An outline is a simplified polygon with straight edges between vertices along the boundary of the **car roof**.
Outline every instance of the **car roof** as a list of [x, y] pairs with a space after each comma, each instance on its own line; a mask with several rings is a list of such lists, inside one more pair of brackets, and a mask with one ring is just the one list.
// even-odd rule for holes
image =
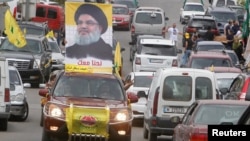
[[114, 74], [108, 73], [101, 73], [103, 72], [97, 73], [99, 72], [95, 73], [88, 73], [74, 72], [67, 72], [63, 71], [60, 73], [63, 73], [63, 75], [68, 76], [76, 76], [74, 77], [81, 76], [89, 76], [101, 78], [102, 78], [117, 79], [119, 78]]
[[242, 72], [241, 69], [234, 67], [223, 67], [216, 66], [212, 67], [208, 67], [204, 69], [206, 69], [216, 73], [241, 73]]
[[224, 46], [221, 42], [217, 41], [200, 41], [196, 44], [199, 45], [223, 45]]
[[158, 7], [152, 7], [142, 6], [138, 8], [137, 7], [136, 11], [151, 11], [160, 12], [164, 12], [164, 10], [162, 8]]
[[204, 19], [211, 20], [215, 20], [213, 16], [209, 15], [194, 15], [190, 18], [195, 19]]
[[208, 50], [210, 51], [193, 51], [190, 56], [190, 57], [201, 58], [229, 58], [231, 59], [229, 55], [225, 53], [216, 51], [212, 51]]
[[216, 12], [221, 12], [225, 13], [226, 12], [230, 13], [234, 13], [236, 12], [231, 9], [227, 7], [213, 7], [212, 6], [211, 11]]
[[156, 38], [159, 39], [157, 38], [163, 39], [163, 36], [157, 35], [151, 35], [147, 34], [149, 35], [143, 34], [145, 35], [138, 35], [137, 38]]
[[231, 104], [236, 105], [250, 105], [250, 101], [240, 101], [240, 102], [237, 100], [197, 100], [197, 103], [202, 104], [224, 104], [233, 105]]
[[141, 39], [140, 42], [142, 44], [147, 44], [162, 45], [169, 45], [174, 46], [175, 44], [176, 43], [172, 40], [164, 39]]
[[208, 70], [203, 69], [189, 68], [185, 68], [173, 67], [171, 68], [161, 68], [158, 70], [162, 70], [162, 71], [167, 73], [170, 72], [181, 72], [186, 73], [191, 72], [206, 73], [214, 74], [214, 73]]

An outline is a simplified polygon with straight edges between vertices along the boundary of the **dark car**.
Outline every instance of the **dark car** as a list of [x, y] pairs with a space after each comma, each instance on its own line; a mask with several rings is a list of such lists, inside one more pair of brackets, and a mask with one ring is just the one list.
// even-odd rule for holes
[[204, 14], [209, 15], [210, 15], [214, 17], [216, 21], [216, 22], [220, 24], [218, 27], [219, 28], [219, 32], [222, 34], [224, 34], [224, 27], [226, 23], [228, 23], [229, 20], [238, 20], [238, 18], [235, 11], [227, 7], [208, 7], [206, 13]]
[[133, 115], [130, 104], [138, 101], [138, 98], [132, 94], [127, 96], [123, 87], [124, 86], [122, 80], [114, 74], [90, 73], [64, 72], [62, 70], [56, 77], [53, 85], [50, 91], [46, 89], [42, 89], [39, 91], [39, 95], [46, 98], [48, 102], [44, 105], [43, 112], [43, 126], [42, 141], [50, 141], [54, 140], [67, 141], [69, 140], [74, 141], [98, 140], [121, 141], [131, 141]]
[[192, 16], [191, 16], [189, 21], [188, 22], [183, 28], [183, 33], [182, 44], [184, 47], [185, 43], [185, 34], [188, 33], [191, 38], [193, 34], [200, 34], [203, 39], [208, 29], [208, 28], [212, 28], [211, 29], [215, 36], [216, 35], [220, 35], [218, 28], [218, 25], [214, 17], [209, 15], [194, 15]]
[[30, 83], [32, 87], [39, 87], [39, 83], [44, 83], [48, 80], [51, 69], [52, 64], [51, 63], [51, 57], [52, 59], [51, 50], [48, 40], [45, 36], [41, 36], [31, 35], [27, 34], [26, 37], [27, 44], [23, 47], [21, 48], [17, 47], [11, 43], [9, 42], [8, 38], [5, 39], [0, 46], [1, 57], [2, 56], [6, 57], [9, 65], [15, 66], [18, 70], [21, 76], [23, 83]]
[[179, 123], [174, 129], [174, 133], [172, 139], [174, 141], [190, 141], [194, 140], [207, 141], [208, 139], [208, 125], [222, 125], [226, 123], [230, 123], [234, 125], [236, 125], [241, 116], [247, 108], [249, 106], [250, 102], [242, 101], [243, 102], [238, 102], [234, 100], [198, 100], [193, 103], [189, 108], [181, 120], [179, 116], [177, 116], [171, 117], [171, 121], [174, 123]]

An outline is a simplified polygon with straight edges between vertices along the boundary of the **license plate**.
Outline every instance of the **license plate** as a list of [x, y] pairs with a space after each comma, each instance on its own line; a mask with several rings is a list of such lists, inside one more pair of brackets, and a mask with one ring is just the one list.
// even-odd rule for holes
[[162, 63], [163, 61], [164, 60], [156, 59], [150, 59], [150, 62], [153, 63]]
[[183, 115], [186, 111], [186, 108], [180, 107], [165, 107], [164, 109], [164, 113], [183, 113]]

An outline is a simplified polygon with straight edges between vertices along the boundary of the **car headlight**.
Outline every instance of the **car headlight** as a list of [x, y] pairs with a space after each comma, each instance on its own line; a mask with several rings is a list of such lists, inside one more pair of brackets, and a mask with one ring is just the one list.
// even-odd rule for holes
[[22, 102], [24, 99], [24, 94], [20, 93], [16, 95], [11, 95], [11, 99], [10, 97], [11, 101], [15, 101]]
[[54, 117], [60, 118], [64, 117], [63, 111], [62, 110], [59, 106], [52, 104], [49, 105], [48, 115]]
[[35, 59], [33, 65], [34, 63], [33, 68], [40, 68], [41, 60], [39, 59]]
[[119, 122], [127, 121], [131, 119], [132, 119], [132, 112], [130, 110], [126, 109], [122, 109], [122, 110], [117, 111], [116, 115], [114, 117], [114, 121], [121, 121]]

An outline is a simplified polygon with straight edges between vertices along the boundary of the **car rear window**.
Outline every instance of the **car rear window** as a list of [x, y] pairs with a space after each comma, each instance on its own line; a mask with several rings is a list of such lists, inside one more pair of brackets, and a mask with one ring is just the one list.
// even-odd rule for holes
[[142, 48], [141, 46], [140, 54], [155, 55], [170, 56], [175, 56], [177, 55], [176, 48], [174, 46], [162, 45], [147, 44], [143, 44]]
[[203, 6], [199, 5], [185, 5], [184, 10], [185, 11], [204, 11], [204, 10]]
[[56, 84], [53, 94], [55, 95], [53, 96], [59, 96], [64, 97], [69, 95], [65, 93], [69, 91], [71, 95], [69, 96], [76, 97], [81, 97], [96, 98], [100, 98], [100, 91], [99, 91], [102, 85], [107, 84], [110, 89], [111, 90], [109, 99], [116, 100], [124, 100], [124, 97], [122, 87], [119, 82], [118, 80], [114, 79], [107, 78], [103, 78], [91, 76], [70, 76], [62, 75]]
[[230, 20], [236, 20], [236, 14], [232, 12], [211, 12], [211, 16], [212, 14], [215, 18], [217, 22], [228, 22]]
[[25, 34], [40, 35], [44, 35], [47, 33], [45, 33], [43, 28], [29, 26], [27, 25], [28, 26], [23, 25], [19, 25], [19, 26], [23, 32], [25, 29]]
[[230, 59], [218, 58], [193, 58], [191, 64], [191, 68], [203, 69], [207, 67], [215, 66], [228, 67], [232, 67], [231, 61]]
[[189, 25], [192, 27], [202, 27], [200, 28], [205, 27], [211, 26], [209, 27], [213, 28], [216, 28], [216, 24], [214, 20], [199, 19], [193, 19], [191, 24]]
[[139, 12], [141, 13], [137, 13], [136, 16], [135, 23], [146, 24], [161, 24], [163, 23], [162, 14], [153, 12], [152, 13], [146, 12]]
[[248, 106], [249, 105], [231, 105], [223, 104], [225, 105], [219, 104], [221, 105], [213, 104], [205, 104], [200, 106], [196, 114], [194, 119], [194, 123], [198, 124], [211, 125], [216, 125], [220, 124], [224, 122], [229, 122], [235, 124], [236, 124], [241, 116]]
[[202, 51], [215, 50], [215, 49], [220, 50], [221, 50], [225, 49], [224, 45], [198, 45], [197, 48], [197, 50]]
[[149, 88], [151, 84], [153, 77], [154, 76], [135, 76], [134, 81], [134, 87], [148, 87]]
[[120, 7], [116, 6], [116, 8], [114, 5], [112, 9], [113, 13], [114, 14], [127, 15], [128, 15], [129, 11], [128, 9], [124, 7]]

